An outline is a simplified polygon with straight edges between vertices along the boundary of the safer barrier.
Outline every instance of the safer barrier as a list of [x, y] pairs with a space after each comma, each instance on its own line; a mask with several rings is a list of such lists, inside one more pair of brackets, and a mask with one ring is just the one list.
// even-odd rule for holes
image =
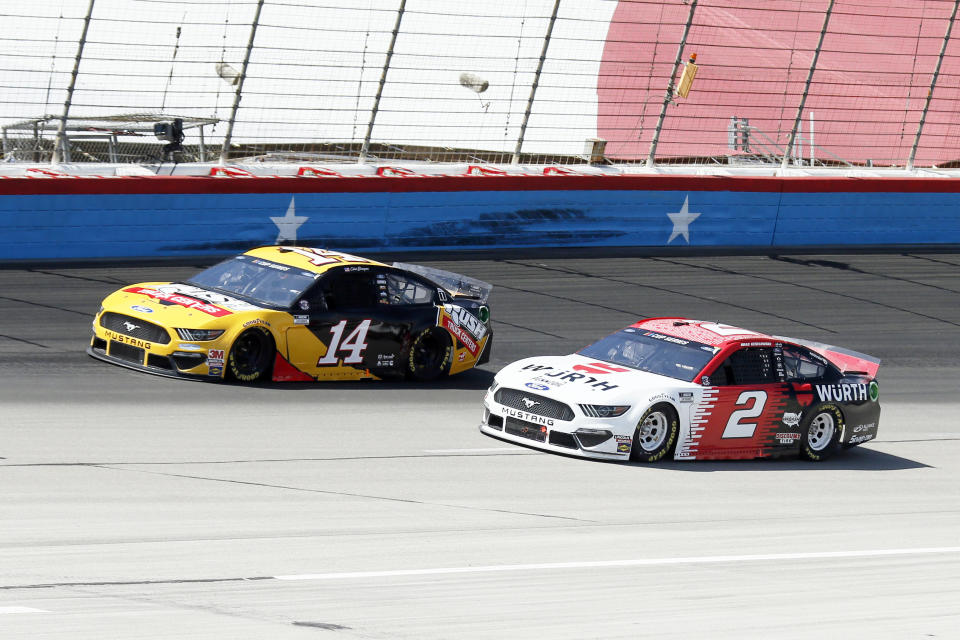
[[0, 181], [0, 261], [228, 255], [258, 245], [277, 243], [327, 247], [356, 252], [567, 247], [735, 248], [960, 244], [960, 178], [802, 178], [652, 175], [587, 176], [583, 175], [417, 176], [311, 180], [303, 177], [247, 178], [182, 177], [172, 176], [56, 179], [7, 178]]

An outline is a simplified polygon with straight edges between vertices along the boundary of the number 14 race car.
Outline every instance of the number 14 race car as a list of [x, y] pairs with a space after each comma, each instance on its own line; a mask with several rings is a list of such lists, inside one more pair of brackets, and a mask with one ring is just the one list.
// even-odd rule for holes
[[531, 358], [512, 363], [499, 372], [486, 395], [481, 431], [499, 438], [558, 453], [598, 459], [651, 462], [670, 457], [679, 460], [760, 458], [793, 454], [817, 462], [839, 450], [876, 438], [879, 420], [878, 359], [845, 349], [808, 341], [770, 336], [726, 325], [679, 318], [656, 318], [640, 321], [568, 356]]
[[407, 376], [421, 381], [457, 373], [488, 361], [493, 342], [487, 300], [492, 287], [478, 280], [428, 267], [396, 263], [391, 266], [336, 251], [299, 247], [270, 246], [254, 249], [202, 271], [185, 282], [149, 282], [127, 286], [107, 296], [94, 319], [89, 355], [117, 364], [160, 375], [210, 380], [231, 379], [243, 382], [377, 379]]

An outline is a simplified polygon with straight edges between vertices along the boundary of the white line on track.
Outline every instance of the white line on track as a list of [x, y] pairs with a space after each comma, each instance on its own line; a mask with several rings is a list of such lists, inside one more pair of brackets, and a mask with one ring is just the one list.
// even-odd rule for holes
[[30, 607], [20, 606], [5, 606], [0, 608], [0, 615], [31, 613], [49, 613], [49, 611]]
[[482, 448], [460, 449], [438, 449], [424, 450], [424, 453], [435, 454], [464, 453], [480, 453], [503, 452], [510, 451], [520, 453], [527, 453], [527, 451], [516, 447], [496, 447], [494, 448]]
[[367, 571], [313, 574], [273, 575], [276, 580], [329, 580], [428, 575], [555, 570], [593, 568], [620, 568], [624, 567], [758, 562], [881, 557], [915, 555], [960, 553], [960, 547], [933, 547], [925, 548], [889, 549], [777, 554], [760, 554], [620, 560], [476, 566], [378, 571]]

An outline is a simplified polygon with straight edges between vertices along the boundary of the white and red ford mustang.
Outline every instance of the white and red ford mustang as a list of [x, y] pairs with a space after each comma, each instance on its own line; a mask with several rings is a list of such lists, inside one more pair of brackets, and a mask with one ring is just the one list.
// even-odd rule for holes
[[569, 355], [535, 357], [517, 361], [500, 370], [485, 397], [481, 431], [495, 437], [554, 452], [597, 459], [651, 462], [671, 457], [677, 460], [759, 458], [794, 454], [818, 462], [838, 450], [876, 438], [880, 413], [878, 381], [879, 359], [838, 347], [790, 338], [776, 337], [717, 323], [680, 318], [655, 318], [640, 321]]

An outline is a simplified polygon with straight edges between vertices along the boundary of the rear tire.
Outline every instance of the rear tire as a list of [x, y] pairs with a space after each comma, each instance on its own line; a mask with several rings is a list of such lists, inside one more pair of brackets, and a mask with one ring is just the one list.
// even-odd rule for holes
[[672, 451], [677, 439], [679, 428], [678, 414], [670, 404], [661, 403], [650, 407], [642, 416], [635, 430], [631, 450], [630, 458], [635, 461], [642, 462], [655, 462], [665, 457]]
[[275, 347], [268, 331], [259, 327], [254, 327], [242, 333], [234, 342], [229, 353], [227, 364], [228, 371], [233, 379], [247, 383], [268, 380], [275, 355]]
[[800, 452], [801, 457], [811, 461], [818, 462], [828, 459], [838, 450], [843, 430], [843, 417], [838, 407], [834, 405], [822, 405], [810, 414], [803, 424]]
[[428, 381], [436, 379], [448, 371], [452, 360], [452, 345], [449, 337], [446, 332], [435, 328], [429, 328], [418, 334], [412, 341], [407, 358], [407, 373], [412, 379], [420, 381]]

